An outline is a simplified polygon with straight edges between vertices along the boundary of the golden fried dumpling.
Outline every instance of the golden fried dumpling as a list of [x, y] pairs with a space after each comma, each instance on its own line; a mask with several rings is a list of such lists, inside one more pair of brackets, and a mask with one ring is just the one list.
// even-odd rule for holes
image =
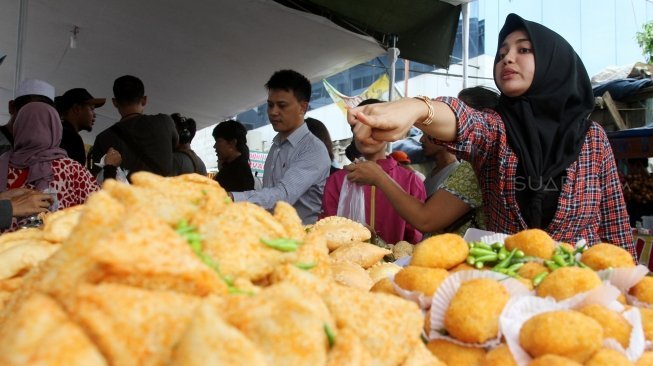
[[626, 250], [616, 245], [604, 243], [600, 243], [593, 246], [584, 251], [581, 257], [580, 261], [589, 267], [596, 271], [611, 268], [630, 268], [635, 267], [635, 263], [631, 254]]
[[527, 256], [534, 256], [545, 259], [551, 259], [555, 249], [555, 241], [544, 231], [540, 229], [528, 229], [509, 236], [505, 240], [505, 248], [510, 251], [516, 249], [523, 251]]
[[377, 246], [373, 244], [362, 242], [353, 242], [342, 245], [330, 253], [329, 256], [335, 261], [347, 261], [355, 263], [366, 269], [380, 262], [384, 256], [392, 253], [392, 251]]
[[557, 300], [564, 300], [577, 294], [591, 290], [600, 286], [602, 282], [594, 270], [573, 266], [568, 267], [562, 267], [555, 270], [546, 276], [537, 288], [536, 292], [538, 296], [543, 297], [550, 296]]
[[653, 304], [653, 277], [649, 276], [646, 276], [640, 280], [637, 284], [630, 289], [629, 293], [633, 296], [638, 300], [645, 303], [649, 304]]
[[603, 327], [605, 338], [612, 338], [618, 341], [622, 345], [624, 349], [628, 348], [630, 342], [630, 338], [632, 327], [620, 313], [609, 309], [602, 305], [596, 304], [591, 304], [577, 310], [595, 320]]
[[584, 365], [587, 366], [631, 366], [633, 365], [630, 361], [625, 355], [618, 351], [611, 349], [603, 348], [594, 354]]
[[449, 269], [465, 261], [469, 251], [468, 245], [463, 238], [456, 234], [442, 234], [427, 238], [417, 245], [413, 253], [410, 264], [416, 266]]
[[336, 216], [330, 216], [317, 221], [310, 230], [322, 232], [326, 237], [329, 250], [334, 250], [347, 243], [355, 242], [368, 241], [371, 237], [371, 232], [363, 225], [347, 218]]
[[483, 348], [469, 347], [456, 344], [444, 339], [436, 339], [428, 342], [427, 347], [436, 357], [447, 365], [454, 365], [469, 366], [480, 365], [485, 356], [486, 352]]
[[449, 274], [446, 270], [439, 268], [433, 268], [410, 265], [402, 269], [395, 275], [394, 280], [397, 285], [403, 289], [411, 291], [416, 291], [428, 296], [432, 296], [443, 281], [447, 278]]

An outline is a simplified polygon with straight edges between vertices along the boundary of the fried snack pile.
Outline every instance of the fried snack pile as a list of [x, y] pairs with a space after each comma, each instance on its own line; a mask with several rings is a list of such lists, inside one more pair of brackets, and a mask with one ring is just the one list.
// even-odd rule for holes
[[[399, 268], [377, 264], [388, 251], [366, 245], [370, 232], [334, 218], [315, 225], [307, 232], [291, 205], [279, 202], [273, 214], [251, 203], [231, 203], [225, 191], [215, 182], [195, 174], [166, 179], [149, 173], [136, 173], [131, 186], [110, 180], [82, 206], [48, 216], [42, 230], [26, 230], [0, 237], [0, 260], [18, 264], [5, 272], [0, 286], [5, 305], [0, 312], [0, 365], [282, 365], [407, 365], [443, 365], [426, 347], [420, 338], [424, 317], [416, 304], [396, 296], [365, 291], [373, 284], [372, 277], [383, 278]], [[345, 266], [368, 281], [346, 288], [333, 269]], [[22, 255], [4, 256], [7, 250], [24, 246], [42, 246], [51, 249], [32, 257]]]

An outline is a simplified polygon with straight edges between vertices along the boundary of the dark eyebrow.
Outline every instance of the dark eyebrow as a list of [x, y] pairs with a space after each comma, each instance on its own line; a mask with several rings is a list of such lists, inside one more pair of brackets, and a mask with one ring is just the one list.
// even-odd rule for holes
[[[530, 42], [530, 39], [528, 38], [520, 38], [522, 39], [517, 39], [517, 41], [515, 43], [517, 44], [525, 42]], [[504, 42], [503, 42], [500, 47], [501, 48], [505, 47], [508, 45]]]

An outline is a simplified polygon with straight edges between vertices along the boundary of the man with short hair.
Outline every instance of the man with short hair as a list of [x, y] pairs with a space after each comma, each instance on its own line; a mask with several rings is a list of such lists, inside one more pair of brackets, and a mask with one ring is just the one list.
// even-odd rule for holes
[[[138, 77], [126, 75], [116, 79], [113, 86], [114, 97], [111, 101], [118, 110], [122, 118], [109, 128], [99, 134], [89, 155], [93, 174], [97, 175], [101, 169], [93, 164], [99, 162], [106, 153], [108, 160], [118, 153], [122, 156], [121, 168], [128, 171], [128, 178], [136, 171], [147, 171], [163, 176], [173, 176], [173, 151], [178, 141], [178, 137], [174, 123], [170, 116], [165, 114], [149, 115], [143, 113], [147, 102], [143, 83]], [[104, 179], [116, 177], [116, 166], [104, 165]]]
[[304, 117], [308, 109], [311, 93], [311, 85], [306, 77], [293, 70], [281, 70], [274, 73], [265, 86], [268, 90], [267, 109], [269, 120], [277, 134], [274, 138], [265, 163], [262, 189], [242, 192], [230, 192], [230, 196], [236, 201], [249, 201], [271, 210], [278, 201], [284, 201], [293, 205], [305, 225], [315, 222], [321, 210], [322, 195], [330, 167], [330, 158], [324, 143], [312, 134], [304, 122]]
[[91, 131], [96, 115], [94, 110], [104, 105], [107, 99], [103, 98], [94, 98], [86, 89], [80, 88], [75, 88], [67, 91], [61, 96], [55, 98], [56, 108], [61, 117], [63, 127], [60, 145], [67, 153], [70, 158], [79, 162], [81, 165], [86, 166], [86, 152], [83, 140], [79, 133], [80, 130]]

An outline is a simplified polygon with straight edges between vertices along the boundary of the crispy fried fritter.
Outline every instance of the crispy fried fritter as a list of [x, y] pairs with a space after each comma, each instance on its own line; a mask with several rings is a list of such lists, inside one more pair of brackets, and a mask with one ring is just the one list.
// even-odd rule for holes
[[461, 271], [471, 270], [475, 270], [476, 268], [467, 264], [466, 261], [455, 266], [448, 271], [451, 273], [453, 273]]
[[43, 261], [48, 258], [59, 249], [60, 245], [56, 244], [33, 242], [35, 243], [27, 243], [15, 246], [0, 252], [0, 280], [4, 280], [20, 274], [36, 266]]
[[475, 343], [482, 343], [497, 337], [499, 329], [499, 317], [510, 296], [505, 286], [493, 279], [482, 278], [467, 281], [461, 284], [458, 290], [452, 299], [445, 313], [444, 324], [446, 329], [452, 337], [464, 342]]
[[338, 285], [334, 285], [324, 294], [324, 300], [340, 328], [345, 327], [355, 330], [373, 358], [373, 365], [385, 366], [396, 365], [407, 358], [410, 351], [405, 345], [420, 341], [420, 331], [422, 326], [423, 316], [416, 304], [398, 297], [381, 293], [374, 293], [364, 292]]
[[406, 290], [420, 292], [427, 296], [432, 296], [443, 281], [447, 278], [449, 274], [446, 270], [439, 268], [430, 268], [411, 265], [404, 268], [397, 273], [394, 278], [395, 283], [400, 287]]
[[338, 261], [331, 264], [331, 269], [334, 281], [345, 286], [365, 291], [369, 291], [373, 284], [372, 280], [364, 269], [357, 264], [346, 261]]
[[591, 290], [601, 285], [601, 280], [593, 270], [574, 266], [564, 267], [559, 268], [547, 275], [537, 288], [536, 292], [538, 296], [543, 297], [550, 296], [557, 300], [564, 300], [577, 294]]
[[81, 216], [81, 213], [84, 208], [84, 205], [77, 205], [50, 213], [44, 216], [43, 223], [43, 238], [54, 243], [58, 243], [67, 238], [78, 223]]
[[45, 240], [42, 230], [35, 228], [27, 228], [16, 231], [7, 233], [0, 235], [0, 252], [4, 251], [14, 246], [28, 243], [39, 242]]
[[518, 269], [517, 274], [522, 277], [531, 280], [539, 274], [543, 272], [549, 272], [548, 268], [541, 263], [533, 262], [526, 262], [522, 267]]
[[338, 330], [336, 341], [334, 345], [329, 351], [326, 366], [349, 366], [370, 365], [372, 362], [372, 357], [367, 349], [363, 344], [360, 338], [355, 331], [348, 328], [342, 328]]
[[630, 253], [621, 247], [611, 244], [601, 243], [593, 246], [584, 251], [581, 257], [580, 261], [596, 271], [611, 268], [630, 268], [635, 267], [635, 263]]
[[447, 365], [468, 366], [476, 366], [480, 364], [486, 353], [486, 351], [482, 348], [467, 347], [456, 344], [443, 339], [436, 339], [428, 342], [427, 347], [436, 357]]
[[653, 341], [653, 309], [645, 308], [639, 308], [640, 313], [641, 315], [642, 325], [646, 341]]
[[335, 216], [329, 216], [318, 221], [312, 226], [311, 231], [321, 231], [325, 236], [329, 250], [334, 250], [345, 244], [353, 242], [368, 241], [371, 237], [371, 232], [363, 225], [347, 218]]
[[59, 366], [78, 365], [107, 365], [105, 359], [83, 331], [73, 322], [68, 317], [55, 301], [44, 295], [37, 293], [33, 293], [25, 300], [20, 308], [0, 329], [0, 365], [55, 365]]
[[190, 322], [193, 314], [200, 301], [199, 298], [168, 291], [149, 291], [116, 284], [102, 284], [98, 285], [83, 285], [78, 288], [71, 306], [69, 313], [86, 331], [112, 365], [162, 365], [170, 358], [172, 347], [177, 343]]
[[274, 210], [274, 218], [286, 229], [286, 237], [292, 239], [302, 242], [306, 235], [306, 231], [305, 231], [301, 220], [293, 206], [284, 201], [280, 201], [276, 203]]
[[456, 234], [443, 234], [432, 236], [421, 242], [415, 248], [410, 264], [416, 266], [449, 269], [465, 261], [469, 251], [468, 245], [463, 238]]
[[208, 301], [204, 301], [195, 312], [188, 328], [173, 351], [169, 366], [234, 365], [267, 365], [264, 357], [260, 350], [243, 334], [239, 330], [225, 322], [220, 315], [218, 309]]
[[580, 312], [596, 320], [603, 328], [605, 338], [612, 338], [618, 341], [626, 350], [629, 346], [632, 327], [621, 314], [609, 309], [604, 306], [597, 304], [592, 304], [579, 309]]
[[367, 269], [367, 272], [374, 283], [378, 282], [378, 281], [396, 274], [398, 272], [403, 268], [396, 264], [388, 262], [382, 262], [377, 264]]
[[526, 229], [510, 236], [505, 239], [505, 248], [510, 251], [516, 248], [523, 251], [526, 255], [539, 257], [545, 259], [551, 259], [555, 248], [555, 242], [546, 232], [540, 229]]
[[649, 276], [646, 276], [640, 280], [637, 284], [630, 289], [629, 293], [633, 296], [638, 300], [645, 303], [649, 304], [653, 304], [653, 277]]
[[577, 311], [563, 310], [542, 313], [534, 316], [525, 322], [520, 330], [519, 341], [524, 350], [534, 357], [550, 354], [566, 357], [575, 361], [583, 363], [602, 347], [603, 330], [600, 324], [593, 319]]
[[289, 283], [279, 283], [263, 289], [260, 293], [254, 296], [228, 296], [221, 312], [224, 319], [230, 324], [238, 329], [259, 348], [269, 365], [286, 365], [290, 366], [315, 365], [322, 365], [326, 363], [329, 344], [325, 330], [325, 324], [335, 331], [335, 325], [327, 308], [318, 295], [310, 291], [303, 290]]
[[653, 351], [645, 351], [640, 357], [635, 364], [635, 366], [653, 366]]
[[426, 346], [423, 342], [417, 342], [413, 349], [410, 353], [408, 359], [403, 362], [400, 366], [447, 366], [434, 355]]
[[587, 366], [631, 366], [633, 365], [624, 354], [613, 349], [609, 349], [603, 348], [594, 354], [584, 365]]
[[370, 288], [370, 292], [377, 292], [384, 293], [392, 295], [396, 295], [396, 293], [391, 279], [389, 278], [384, 278], [374, 283], [374, 285]]
[[384, 256], [392, 253], [390, 250], [379, 247], [373, 244], [362, 242], [353, 242], [340, 246], [329, 254], [332, 259], [336, 261], [347, 261], [355, 263], [366, 269], [380, 262]]
[[488, 352], [485, 356], [481, 362], [480, 366], [518, 366], [508, 346], [504, 343]]

